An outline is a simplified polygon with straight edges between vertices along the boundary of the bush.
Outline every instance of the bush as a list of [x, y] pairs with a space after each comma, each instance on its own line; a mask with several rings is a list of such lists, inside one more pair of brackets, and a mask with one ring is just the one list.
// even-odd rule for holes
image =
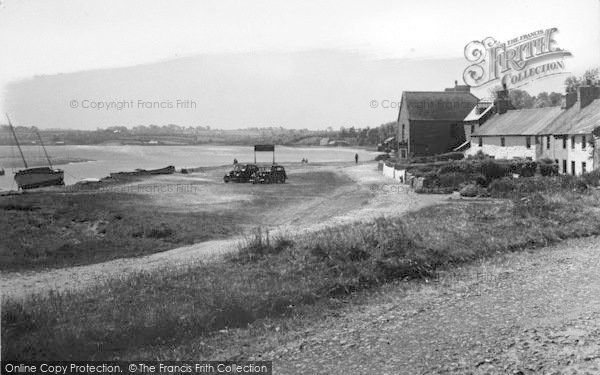
[[535, 175], [537, 168], [538, 163], [534, 161], [525, 161], [520, 164], [520, 169], [518, 173], [518, 174], [523, 177], [531, 177], [535, 176]]
[[468, 159], [478, 159], [480, 160], [493, 158], [495, 157], [486, 154], [482, 151], [480, 150], [474, 155], [470, 155], [469, 154]]
[[471, 179], [473, 181], [478, 185], [483, 187], [487, 187], [488, 186], [488, 182], [485, 176], [481, 174], [476, 174], [472, 176]]
[[532, 194], [522, 198], [515, 199], [513, 206], [513, 215], [523, 218], [530, 217], [544, 217], [555, 209], [556, 204], [551, 202], [538, 192]]
[[495, 179], [499, 179], [503, 177], [507, 176], [508, 172], [509, 172], [507, 167], [501, 164], [491, 160], [485, 160], [481, 165], [481, 172], [486, 179], [488, 183]]
[[472, 172], [474, 170], [474, 166], [472, 162], [466, 161], [461, 161], [459, 162], [451, 162], [447, 164], [440, 166], [437, 171], [439, 175], [456, 172], [457, 173], [463, 173], [467, 174]]
[[452, 188], [456, 190], [467, 181], [467, 176], [462, 173], [452, 172], [454, 173], [450, 173], [439, 175], [439, 187]]
[[451, 152], [443, 154], [442, 154], [435, 156], [436, 160], [460, 160], [464, 159], [464, 154], [461, 152]]
[[429, 172], [421, 176], [424, 178], [423, 183], [423, 187], [426, 188], [435, 188], [440, 186], [440, 179], [438, 175], [434, 172]]
[[581, 178], [586, 184], [591, 186], [598, 187], [600, 184], [600, 169], [599, 169], [594, 170], [594, 171], [586, 173], [581, 176]]
[[553, 164], [545, 163], [540, 163], [540, 172], [542, 176], [557, 176], [558, 174], [559, 168], [557, 164], [551, 163]]
[[588, 187], [586, 182], [583, 177], [578, 177], [566, 174], [560, 176], [560, 186], [562, 189], [566, 189], [581, 192], [585, 191]]
[[507, 167], [509, 172], [513, 174], [517, 174], [522, 177], [533, 177], [537, 169], [537, 162], [526, 160], [512, 160], [508, 162]]
[[464, 186], [460, 191], [460, 195], [464, 197], [476, 197], [479, 193], [479, 189], [478, 185], [471, 184]]
[[291, 239], [283, 237], [278, 237], [271, 239], [268, 230], [263, 231], [259, 226], [253, 233], [247, 236], [241, 243], [238, 252], [227, 255], [226, 258], [232, 261], [244, 263], [254, 262], [270, 254], [278, 254], [293, 245], [293, 241]]
[[488, 190], [490, 192], [491, 196], [495, 197], [504, 198], [512, 196], [516, 189], [516, 185], [514, 180], [510, 178], [506, 177], [504, 178], [495, 180], [490, 183]]

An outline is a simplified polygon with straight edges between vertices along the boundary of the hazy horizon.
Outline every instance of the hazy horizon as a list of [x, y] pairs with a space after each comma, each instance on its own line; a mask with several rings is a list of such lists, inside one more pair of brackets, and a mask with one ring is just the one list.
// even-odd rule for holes
[[[463, 72], [469, 64], [463, 55], [466, 43], [491, 36], [503, 42], [536, 30], [557, 27], [556, 39], [559, 46], [572, 52], [574, 56], [565, 60], [565, 71], [577, 75], [600, 64], [600, 0], [587, 0], [567, 5], [559, 1], [504, 2], [502, 7], [491, 1], [464, 0], [441, 4], [433, 0], [408, 3], [384, 0], [372, 2], [330, 0], [319, 2], [257, 0], [241, 3], [232, 0], [195, 2], [184, 0], [165, 2], [72, 1], [6, 0], [0, 6], [0, 46], [5, 47], [0, 59], [0, 109], [11, 114], [15, 125], [90, 130], [112, 126], [160, 125], [201, 126], [224, 129], [241, 129], [251, 127], [274, 127], [315, 129], [376, 126], [396, 119], [402, 91], [437, 91], [463, 82]], [[564, 74], [521, 86], [531, 94], [547, 91], [563, 92]], [[490, 86], [472, 90], [477, 97], [487, 97]], [[98, 105], [115, 104], [109, 109], [83, 108], [87, 104]], [[164, 108], [151, 107], [156, 103]]]

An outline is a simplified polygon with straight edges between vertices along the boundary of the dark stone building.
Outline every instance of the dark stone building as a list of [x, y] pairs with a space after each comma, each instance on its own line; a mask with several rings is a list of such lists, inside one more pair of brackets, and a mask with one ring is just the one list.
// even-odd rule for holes
[[471, 93], [469, 86], [462, 86], [455, 83], [455, 87], [446, 89], [442, 91], [403, 91], [398, 118], [398, 137], [399, 153], [400, 157], [419, 156], [427, 156], [449, 152], [454, 148], [464, 143], [466, 138], [463, 123], [464, 119], [478, 102], [478, 98]]

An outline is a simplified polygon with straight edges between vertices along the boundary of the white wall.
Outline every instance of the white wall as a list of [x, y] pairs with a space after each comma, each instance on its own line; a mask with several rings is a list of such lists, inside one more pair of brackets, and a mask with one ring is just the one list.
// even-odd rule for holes
[[384, 164], [383, 167], [383, 174], [385, 177], [392, 178], [393, 180], [394, 176], [394, 168], [392, 167], [388, 167], [388, 166]]
[[471, 146], [467, 153], [469, 155], [475, 155], [479, 150], [498, 159], [511, 159], [516, 157], [525, 158], [529, 157], [536, 161], [536, 148], [540, 146], [535, 144], [535, 137], [531, 135], [531, 148], [526, 148], [526, 136], [505, 136], [505, 146], [501, 146], [501, 136], [488, 136], [482, 137], [482, 147], [478, 145], [479, 138], [475, 135], [471, 140]]
[[578, 176], [583, 171], [582, 162], [586, 162], [586, 171], [588, 172], [594, 169], [593, 157], [592, 152], [592, 148], [589, 143], [592, 136], [590, 134], [586, 136], [586, 146], [584, 150], [583, 146], [583, 135], [575, 135], [575, 148], [572, 147], [572, 136], [568, 136], [566, 148], [563, 148], [563, 142], [562, 138], [555, 138], [551, 135], [551, 146], [549, 150], [546, 147], [546, 138], [544, 137], [542, 157], [547, 157], [551, 159], [559, 161], [559, 172], [564, 174], [563, 161], [567, 161], [567, 173], [572, 175], [572, 162], [575, 162], [575, 172]]
[[575, 173], [579, 176], [582, 172], [582, 162], [586, 162], [586, 171], [589, 172], [595, 168], [592, 151], [589, 141], [591, 138], [591, 133], [586, 136], [586, 149], [582, 148], [583, 135], [579, 135], [575, 136], [575, 147], [572, 149], [572, 136], [568, 136], [566, 148], [563, 148], [563, 143], [562, 138], [556, 138], [550, 135], [550, 149], [547, 148], [547, 141], [546, 136], [539, 136], [539, 144], [535, 145], [535, 137], [531, 136], [531, 149], [526, 149], [526, 136], [510, 136], [505, 137], [505, 147], [501, 146], [500, 137], [482, 137], [483, 144], [481, 148], [478, 145], [478, 137], [473, 137], [471, 141], [471, 146], [466, 153], [468, 155], [474, 155], [480, 150], [486, 154], [491, 155], [498, 159], [510, 159], [516, 157], [524, 158], [529, 157], [533, 160], [539, 160], [543, 158], [547, 158], [558, 161], [560, 173], [564, 173], [563, 166], [563, 161], [567, 161], [567, 174], [572, 174], [572, 162], [575, 161]]
[[406, 183], [405, 178], [405, 174], [406, 174], [405, 170], [397, 170], [396, 171], [394, 167], [388, 167], [388, 166], [384, 164], [383, 167], [383, 174], [384, 176], [395, 180], [399, 182]]

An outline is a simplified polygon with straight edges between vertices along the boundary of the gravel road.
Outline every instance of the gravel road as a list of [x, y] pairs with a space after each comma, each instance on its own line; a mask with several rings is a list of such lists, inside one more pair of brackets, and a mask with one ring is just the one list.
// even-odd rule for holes
[[366, 302], [349, 308], [337, 317], [330, 317], [295, 335], [278, 348], [261, 354], [261, 358], [273, 358], [275, 373], [297, 374], [600, 374], [600, 237], [568, 240], [556, 246], [529, 252], [508, 254], [441, 274], [436, 280], [407, 287], [411, 283], [403, 282], [386, 287]]

